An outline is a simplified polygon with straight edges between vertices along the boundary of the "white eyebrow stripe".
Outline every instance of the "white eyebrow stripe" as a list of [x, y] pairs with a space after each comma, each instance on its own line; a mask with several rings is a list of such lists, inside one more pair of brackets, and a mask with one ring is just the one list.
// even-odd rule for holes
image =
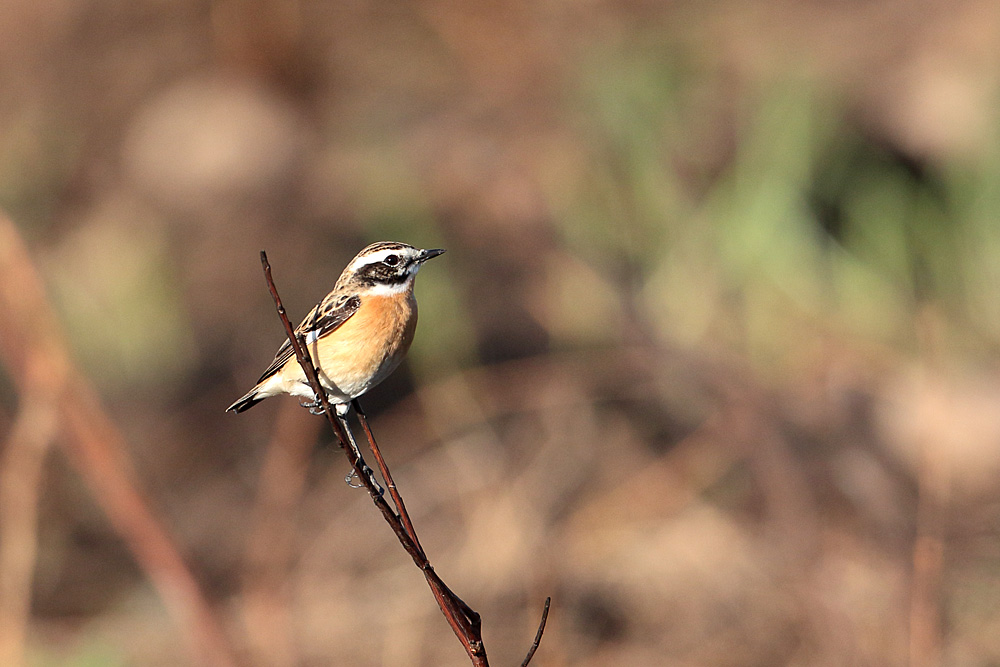
[[381, 262], [390, 255], [396, 255], [405, 256], [410, 254], [407, 248], [391, 248], [381, 250], [355, 258], [347, 269], [354, 271], [358, 270], [360, 267]]

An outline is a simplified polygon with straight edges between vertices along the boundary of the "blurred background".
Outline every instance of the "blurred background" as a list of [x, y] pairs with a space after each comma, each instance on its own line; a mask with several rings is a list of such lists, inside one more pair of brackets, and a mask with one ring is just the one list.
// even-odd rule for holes
[[[5, 0], [0, 25], [0, 205], [14, 225], [0, 237], [4, 287], [18, 303], [10, 250], [19, 244], [46, 289], [21, 306], [53, 309], [42, 326], [8, 305], [0, 380], [0, 470], [8, 511], [0, 510], [0, 648], [12, 665], [194, 665], [198, 654], [155, 563], [170, 550], [106, 508], [139, 506], [138, 498], [109, 494], [99, 470], [126, 469], [192, 574], [236, 665], [468, 665], [422, 579], [364, 493], [343, 483], [348, 467], [323, 421], [281, 397], [237, 417], [222, 411], [251, 386], [284, 338], [257, 260], [265, 248], [291, 319], [300, 320], [363, 245], [382, 239], [448, 249], [417, 280], [421, 323], [406, 366], [362, 400], [432, 563], [453, 589], [483, 615], [484, 639], [494, 665], [519, 665], [533, 637], [545, 595], [554, 597], [549, 626], [533, 665], [996, 665], [1000, 648], [1000, 5], [990, 0], [486, 2]], [[82, 413], [109, 418], [94, 447], [119, 442], [119, 463], [95, 463], [74, 441], [71, 420], [31, 388], [21, 361], [34, 338], [9, 333], [18, 327], [69, 342], [71, 366], [100, 400]]]

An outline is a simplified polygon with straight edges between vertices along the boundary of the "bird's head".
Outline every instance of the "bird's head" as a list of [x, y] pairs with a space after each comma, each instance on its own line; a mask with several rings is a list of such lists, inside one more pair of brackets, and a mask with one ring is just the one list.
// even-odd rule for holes
[[338, 287], [350, 285], [380, 293], [392, 294], [409, 289], [412, 285], [414, 278], [422, 263], [445, 252], [445, 249], [419, 249], [404, 243], [383, 241], [371, 244], [358, 253], [345, 269], [338, 281]]

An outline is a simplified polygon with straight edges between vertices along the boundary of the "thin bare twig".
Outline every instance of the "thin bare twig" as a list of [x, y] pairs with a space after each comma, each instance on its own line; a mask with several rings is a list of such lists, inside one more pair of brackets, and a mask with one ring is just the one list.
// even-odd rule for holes
[[[488, 667], [488, 660], [481, 632], [481, 617], [447, 586], [434, 570], [421, 546], [390, 472], [381, 454], [363, 411], [355, 399], [353, 404], [381, 473], [396, 507], [396, 512], [385, 501], [382, 490], [347, 432], [349, 424], [333, 413], [327, 395], [321, 384], [307, 345], [296, 335], [278, 294], [265, 251], [261, 251], [261, 261], [269, 291], [297, 360], [305, 375], [355, 473], [403, 547], [422, 571], [441, 610], [475, 666]], [[521, 667], [526, 667], [539, 646], [548, 615], [551, 599], [547, 597], [540, 623], [533, 643]]]
[[328, 398], [322, 387], [307, 347], [296, 335], [283, 306], [274, 283], [266, 253], [261, 251], [261, 261], [269, 290], [297, 360], [339, 441], [354, 471], [402, 545], [414, 562], [424, 573], [429, 586], [440, 608], [474, 664], [478, 667], [488, 667], [488, 660], [481, 634], [481, 617], [463, 602], [444, 582], [436, 573], [424, 553], [411, 537], [398, 515], [385, 500], [382, 492], [359, 452], [350, 446], [348, 438], [330, 405]]
[[[408, 515], [403, 500], [396, 487], [389, 469], [382, 456], [368, 423], [365, 413], [361, 410], [359, 401], [355, 399], [352, 403], [365, 433], [371, 450], [376, 459], [377, 464], [389, 490], [401, 521], [419, 550], [424, 553]], [[454, 600], [460, 607], [463, 614], [471, 621], [475, 634], [479, 637], [481, 620], [479, 614], [470, 607], [458, 596], [454, 596]]]
[[381, 474], [403, 524], [417, 548], [423, 551], [414, 528], [389, 470], [381, 454], [367, 420], [367, 416], [362, 409], [358, 400], [354, 399], [352, 403]]
[[551, 602], [551, 597], [547, 597], [545, 601], [543, 611], [537, 631], [533, 642], [524, 660], [521, 664], [521, 667], [527, 667], [532, 659], [539, 646], [546, 624]]

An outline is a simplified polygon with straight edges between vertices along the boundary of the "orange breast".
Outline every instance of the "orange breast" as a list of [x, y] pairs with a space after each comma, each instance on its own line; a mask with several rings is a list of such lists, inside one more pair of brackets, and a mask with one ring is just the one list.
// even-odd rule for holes
[[335, 331], [315, 341], [310, 347], [310, 353], [319, 367], [321, 381], [333, 395], [346, 399], [357, 397], [384, 379], [397, 367], [408, 350], [413, 339], [417, 320], [416, 302], [411, 292], [399, 295], [364, 297], [357, 312]]

